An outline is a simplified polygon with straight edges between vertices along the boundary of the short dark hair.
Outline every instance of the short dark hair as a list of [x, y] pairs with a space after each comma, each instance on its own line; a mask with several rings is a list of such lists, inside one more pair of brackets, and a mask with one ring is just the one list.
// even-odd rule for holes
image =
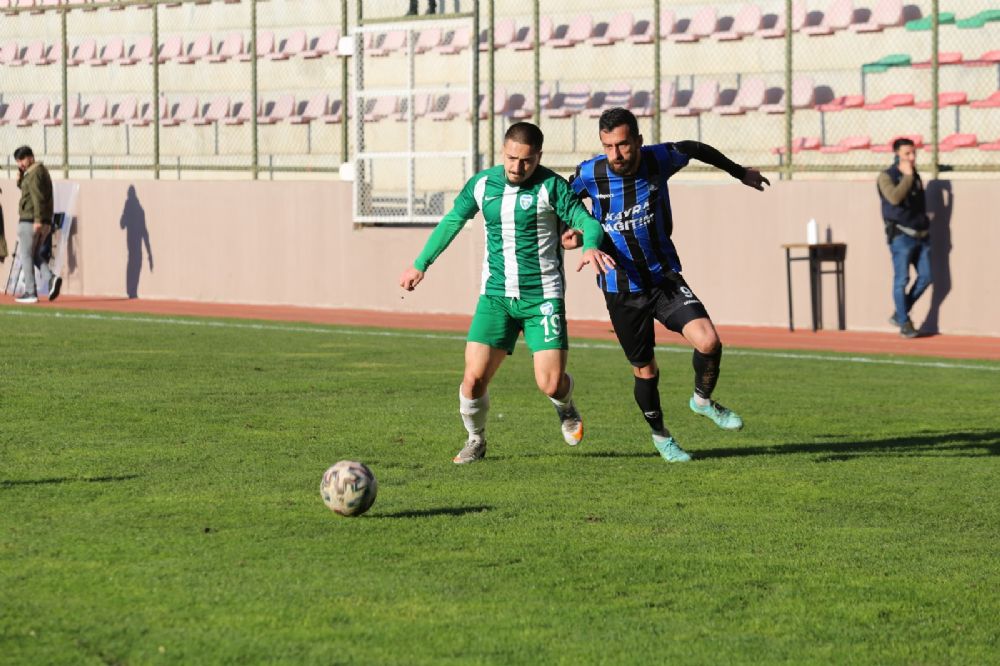
[[619, 107], [614, 107], [606, 110], [602, 113], [599, 119], [599, 130], [602, 132], [609, 132], [622, 125], [627, 125], [633, 137], [639, 137], [638, 123], [634, 114], [629, 110]]
[[544, 135], [538, 126], [528, 122], [521, 121], [513, 124], [508, 128], [504, 136], [504, 141], [511, 141], [531, 146], [535, 151], [541, 151], [544, 140]]
[[913, 140], [905, 137], [901, 137], [894, 140], [892, 146], [893, 152], [898, 152], [899, 149], [904, 146], [916, 146]]
[[23, 145], [15, 150], [13, 155], [16, 160], [20, 160], [29, 157], [34, 157], [34, 153], [30, 147], [26, 145]]

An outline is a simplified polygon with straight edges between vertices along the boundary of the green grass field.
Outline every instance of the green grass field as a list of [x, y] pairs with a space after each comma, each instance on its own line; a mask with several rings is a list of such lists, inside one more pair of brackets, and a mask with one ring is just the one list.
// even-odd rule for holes
[[[620, 351], [611, 343], [577, 344], [570, 358], [588, 436], [576, 450], [562, 443], [554, 410], [533, 385], [529, 356], [521, 346], [493, 383], [488, 460], [459, 468], [449, 461], [465, 439], [457, 409], [463, 336], [242, 322], [168, 319], [0, 308], [0, 383], [4, 408], [0, 444], [0, 663], [21, 664], [539, 664], [984, 664], [1000, 662], [1000, 363], [873, 359], [866, 363], [835, 355], [727, 351], [717, 397], [744, 415], [746, 429], [730, 434], [686, 410], [691, 384], [690, 353], [663, 346], [661, 387], [669, 426], [696, 461], [672, 466], [657, 457], [633, 400], [630, 374]], [[379, 498], [366, 516], [347, 520], [328, 511], [317, 489], [325, 467], [343, 458], [361, 459], [379, 476]]]

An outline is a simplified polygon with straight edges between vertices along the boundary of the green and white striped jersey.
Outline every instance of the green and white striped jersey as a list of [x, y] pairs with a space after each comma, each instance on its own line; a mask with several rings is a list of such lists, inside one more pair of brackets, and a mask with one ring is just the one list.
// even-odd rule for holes
[[468, 221], [481, 211], [485, 221], [486, 252], [483, 263], [481, 294], [532, 299], [564, 298], [564, 282], [561, 234], [566, 225], [584, 231], [583, 249], [598, 248], [603, 234], [600, 225], [589, 213], [563, 177], [540, 165], [530, 179], [519, 185], [509, 185], [503, 166], [495, 166], [480, 172], [467, 182], [455, 200], [454, 205], [437, 226], [414, 264], [418, 270], [425, 271], [448, 246]]

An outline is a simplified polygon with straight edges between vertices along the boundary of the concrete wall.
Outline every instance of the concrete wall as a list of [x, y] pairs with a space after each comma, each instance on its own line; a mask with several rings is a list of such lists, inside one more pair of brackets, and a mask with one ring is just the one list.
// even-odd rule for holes
[[[398, 275], [420, 250], [430, 229], [352, 228], [350, 184], [335, 182], [237, 182], [82, 181], [77, 224], [63, 293], [124, 297], [132, 293], [142, 298], [449, 313], [471, 313], [478, 292], [483, 241], [481, 222], [471, 222], [413, 293], [405, 294], [397, 286]], [[810, 181], [777, 183], [764, 194], [735, 184], [677, 182], [671, 189], [676, 225], [674, 236], [689, 282], [719, 324], [788, 325], [783, 243], [804, 242], [807, 219], [815, 218], [823, 231], [829, 224], [834, 241], [846, 242], [847, 326], [853, 330], [889, 330], [891, 271], [873, 178], [856, 181]], [[917, 325], [926, 319], [943, 333], [1000, 336], [1000, 311], [992, 294], [1000, 285], [998, 208], [1000, 189], [995, 181], [943, 181], [929, 186], [934, 222], [936, 285], [913, 312]], [[573, 273], [579, 253], [568, 255], [568, 312], [573, 319], [606, 319], [603, 301], [590, 272]], [[808, 278], [804, 261], [793, 266], [797, 328], [809, 326]], [[13, 241], [18, 191], [11, 180], [0, 180], [8, 240]], [[832, 329], [836, 322], [833, 276], [825, 277], [825, 324]], [[152, 265], [143, 238], [148, 236]], [[129, 187], [136, 195], [129, 204]]]

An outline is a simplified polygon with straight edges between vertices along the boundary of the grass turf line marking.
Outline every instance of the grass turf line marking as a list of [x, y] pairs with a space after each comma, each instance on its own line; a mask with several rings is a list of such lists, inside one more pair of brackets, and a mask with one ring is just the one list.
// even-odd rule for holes
[[[440, 333], [424, 333], [362, 329], [325, 327], [321, 325], [303, 326], [280, 324], [246, 323], [229, 320], [160, 318], [154, 317], [113, 315], [96, 313], [30, 312], [24, 310], [2, 308], [0, 312], [10, 316], [43, 317], [118, 322], [130, 322], [177, 325], [212, 328], [256, 330], [280, 332], [311, 333], [446, 340], [465, 340], [465, 336]], [[810, 361], [840, 362], [911, 367], [1000, 372], [1000, 366], [964, 364], [941, 361], [915, 361], [854, 356], [832, 356], [820, 354], [733, 349], [729, 348], [726, 353], [728, 355]], [[594, 342], [573, 342], [570, 348], [605, 350], [619, 350], [618, 344]], [[659, 346], [660, 351], [672, 353], [689, 353], [691, 349], [684, 347]]]

